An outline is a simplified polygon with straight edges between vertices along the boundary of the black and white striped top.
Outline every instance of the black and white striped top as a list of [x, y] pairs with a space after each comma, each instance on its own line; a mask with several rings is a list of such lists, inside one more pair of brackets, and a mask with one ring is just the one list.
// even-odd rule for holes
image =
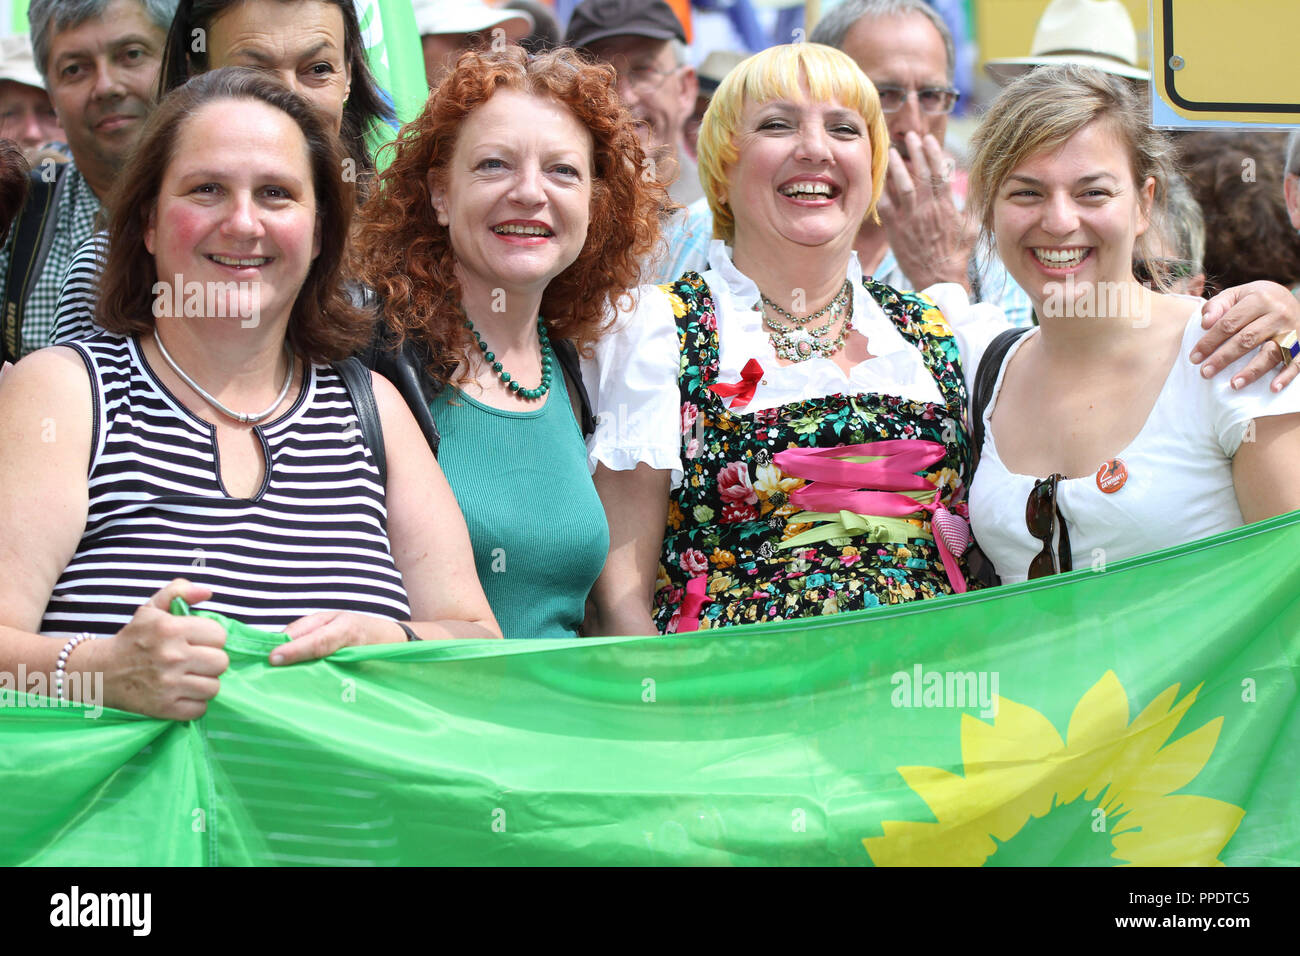
[[87, 524], [78, 548], [56, 585], [40, 627], [45, 634], [116, 633], [155, 592], [178, 576], [212, 587], [215, 596], [201, 606], [256, 626], [277, 630], [305, 614], [326, 610], [345, 610], [408, 621], [409, 607], [402, 579], [392, 560], [386, 529], [386, 505], [376, 466], [360, 431], [355, 408], [337, 371], [325, 365], [306, 368], [299, 397], [285, 414], [253, 429], [261, 439], [267, 467], [262, 487], [249, 499], [230, 498], [219, 480], [214, 427], [193, 415], [165, 388], [142, 354], [137, 340], [103, 333], [74, 344], [90, 371], [94, 409]]
[[87, 338], [103, 330], [93, 321], [98, 299], [98, 285], [108, 254], [108, 233], [100, 230], [87, 238], [75, 251], [65, 274], [56, 307], [49, 344], [67, 344]]

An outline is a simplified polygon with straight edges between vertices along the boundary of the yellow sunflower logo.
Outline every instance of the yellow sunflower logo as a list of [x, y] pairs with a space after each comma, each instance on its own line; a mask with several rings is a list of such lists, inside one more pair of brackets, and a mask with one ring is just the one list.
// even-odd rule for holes
[[1086, 865], [1202, 866], [1223, 864], [1217, 859], [1245, 815], [1243, 808], [1213, 798], [1173, 793], [1191, 782], [1205, 767], [1215, 747], [1223, 721], [1220, 716], [1169, 744], [1169, 739], [1198, 694], [1199, 686], [1175, 704], [1179, 685], [1168, 686], [1130, 724], [1127, 695], [1115, 673], [1109, 671], [1079, 700], [1070, 719], [1065, 743], [1048, 719], [1035, 709], [1000, 697], [992, 726], [969, 715], [962, 716], [961, 739], [964, 777], [933, 767], [898, 767], [905, 781], [928, 805], [938, 822], [883, 821], [884, 836], [862, 840], [875, 865], [1047, 865], [1064, 862]]

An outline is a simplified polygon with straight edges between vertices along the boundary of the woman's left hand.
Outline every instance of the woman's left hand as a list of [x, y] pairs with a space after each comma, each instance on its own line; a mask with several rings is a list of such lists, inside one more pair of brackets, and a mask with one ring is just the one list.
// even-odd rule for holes
[[395, 622], [362, 614], [342, 611], [316, 612], [291, 623], [284, 631], [292, 640], [274, 649], [270, 657], [271, 665], [284, 665], [326, 657], [343, 647], [369, 644], [405, 642], [407, 638], [405, 631]]
[[[1271, 340], [1278, 334], [1300, 329], [1300, 301], [1285, 287], [1270, 281], [1258, 281], [1224, 290], [1207, 301], [1202, 310], [1202, 325], [1209, 329], [1197, 343], [1191, 355], [1193, 363], [1203, 363], [1202, 374], [1208, 378], [1257, 348], [1257, 355], [1233, 378], [1232, 387], [1239, 389], [1258, 379], [1281, 361], [1281, 347]], [[1270, 385], [1275, 393], [1290, 384], [1300, 372], [1300, 362], [1283, 367]]]

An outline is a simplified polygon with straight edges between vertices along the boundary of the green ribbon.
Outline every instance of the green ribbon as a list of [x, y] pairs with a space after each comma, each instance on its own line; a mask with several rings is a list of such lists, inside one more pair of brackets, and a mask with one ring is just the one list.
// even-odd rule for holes
[[[779, 545], [782, 550], [840, 538], [857, 537], [868, 543], [901, 543], [917, 538], [933, 540], [933, 533], [903, 518], [867, 515], [844, 510], [835, 513], [801, 512], [788, 519], [788, 524], [813, 523], [817, 526], [792, 537]], [[920, 504], [927, 504], [935, 498], [936, 489], [898, 492], [912, 498]]]

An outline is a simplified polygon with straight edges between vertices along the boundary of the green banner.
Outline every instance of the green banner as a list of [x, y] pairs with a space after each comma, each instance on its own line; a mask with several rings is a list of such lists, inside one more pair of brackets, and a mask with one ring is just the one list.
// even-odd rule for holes
[[1300, 865], [1298, 659], [1300, 655], [1300, 512], [1165, 552], [1024, 584], [894, 608], [670, 638], [430, 643], [348, 649], [323, 662], [273, 669], [265, 658], [278, 639], [236, 628], [227, 644], [232, 663], [204, 719], [182, 724], [65, 705], [9, 688], [0, 692], [0, 863], [80, 865], [451, 864]]
[[[404, 124], [414, 119], [423, 108], [429, 94], [421, 45], [410, 0], [355, 0], [356, 7], [368, 62], [378, 84], [393, 103], [398, 125]], [[371, 137], [372, 150], [394, 139], [397, 130], [375, 130]], [[381, 165], [386, 165], [390, 157], [385, 153], [377, 157]]]

